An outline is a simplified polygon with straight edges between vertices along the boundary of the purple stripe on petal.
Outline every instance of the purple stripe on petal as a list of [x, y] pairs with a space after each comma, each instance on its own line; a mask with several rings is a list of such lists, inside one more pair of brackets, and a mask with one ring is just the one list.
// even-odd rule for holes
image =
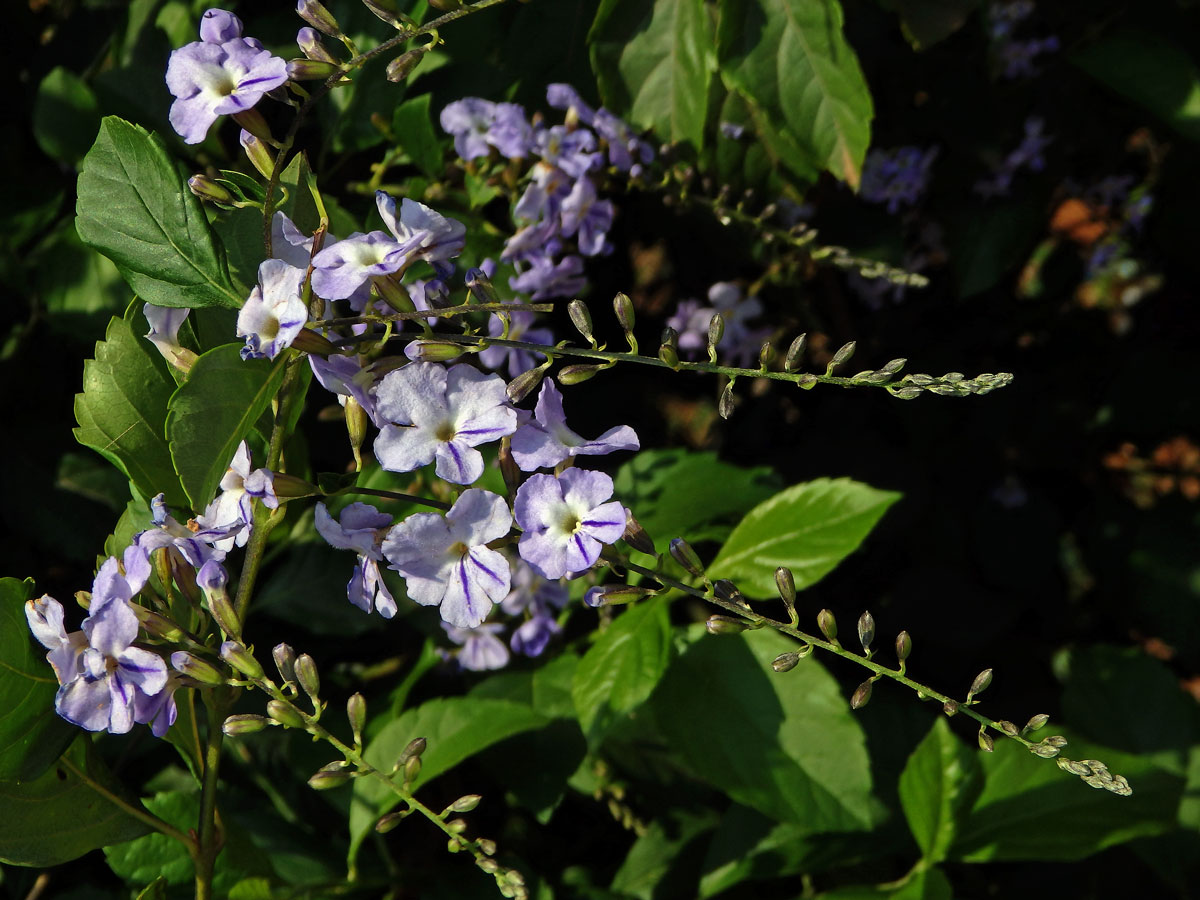
[[458, 567], [460, 580], [463, 592], [465, 605], [470, 614], [472, 619], [476, 619], [475, 608], [471, 598], [471, 594], [469, 582], [467, 576], [465, 563], [460, 562]]
[[623, 521], [610, 521], [588, 520], [582, 520], [580, 524], [586, 526], [594, 527], [603, 526], [615, 526], [619, 525], [623, 526], [627, 523]]
[[587, 553], [581, 535], [577, 533], [573, 535], [573, 539], [581, 557], [587, 560]]
[[473, 562], [476, 567], [497, 583], [502, 583], [503, 579], [494, 572], [481, 563], [474, 555], [473, 553], [469, 552], [468, 556], [472, 563]]

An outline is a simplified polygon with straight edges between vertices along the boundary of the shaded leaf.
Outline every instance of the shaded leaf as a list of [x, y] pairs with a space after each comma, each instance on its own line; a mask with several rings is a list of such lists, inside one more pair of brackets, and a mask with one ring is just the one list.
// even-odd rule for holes
[[935, 863], [944, 859], [955, 835], [958, 823], [970, 806], [982, 785], [976, 754], [954, 735], [944, 717], [939, 716], [928, 734], [909, 758], [899, 780], [899, 795], [905, 816], [926, 862]]
[[86, 83], [75, 74], [60, 66], [50, 71], [39, 84], [33, 110], [33, 132], [38, 145], [49, 157], [73, 165], [85, 155], [92, 144], [100, 124], [99, 106], [95, 96]]
[[443, 168], [443, 151], [434, 129], [430, 112], [431, 95], [423, 94], [398, 105], [393, 115], [393, 129], [401, 146], [420, 170], [431, 177], [440, 175]]

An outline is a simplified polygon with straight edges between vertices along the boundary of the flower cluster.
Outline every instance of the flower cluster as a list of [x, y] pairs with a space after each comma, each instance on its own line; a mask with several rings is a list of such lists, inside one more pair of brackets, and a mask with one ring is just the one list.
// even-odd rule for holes
[[1044, 134], [1044, 119], [1031, 116], [1025, 120], [1022, 141], [993, 170], [989, 177], [977, 181], [973, 188], [975, 192], [986, 198], [1005, 196], [1009, 193], [1014, 177], [1023, 168], [1027, 168], [1032, 172], [1041, 172], [1045, 166], [1043, 151], [1052, 143], [1053, 138]]
[[[606, 237], [612, 225], [615, 211], [611, 202], [599, 197], [595, 179], [607, 163], [614, 169], [636, 178], [653, 158], [652, 150], [626, 123], [604, 108], [592, 110], [568, 84], [551, 84], [546, 92], [549, 106], [566, 111], [566, 123], [547, 127], [538, 116], [530, 121], [520, 105], [468, 98], [448, 104], [441, 113], [442, 128], [454, 137], [456, 151], [465, 161], [489, 156], [493, 151], [510, 160], [533, 160], [529, 183], [512, 212], [519, 229], [507, 242], [502, 258], [516, 265], [517, 275], [509, 280], [510, 287], [537, 300], [576, 295], [585, 287], [582, 256], [596, 256], [612, 251]], [[567, 251], [567, 240], [573, 240], [579, 255]]]
[[888, 150], [873, 149], [868, 153], [863, 166], [859, 196], [867, 202], [887, 205], [887, 213], [894, 214], [903, 206], [914, 206], [924, 194], [928, 186], [931, 165], [938, 153], [938, 147], [924, 149], [914, 146], [903, 146]]
[[1039, 73], [1036, 64], [1037, 56], [1058, 51], [1060, 45], [1057, 37], [1052, 35], [1040, 38], [1017, 38], [1015, 34], [1019, 25], [1033, 14], [1035, 7], [1032, 0], [1010, 0], [1010, 2], [993, 2], [988, 10], [989, 34], [996, 66], [1001, 76], [1009, 80], [1034, 77]]
[[699, 356], [708, 345], [709, 326], [714, 315], [720, 313], [724, 322], [724, 330], [719, 349], [723, 362], [731, 366], [748, 367], [754, 363], [763, 342], [770, 336], [770, 329], [752, 327], [747, 323], [763, 312], [762, 302], [756, 297], [745, 298], [740, 287], [732, 282], [717, 282], [709, 288], [707, 306], [693, 297], [680, 301], [674, 315], [667, 320], [667, 325], [678, 333], [678, 349], [685, 355], [692, 358]]

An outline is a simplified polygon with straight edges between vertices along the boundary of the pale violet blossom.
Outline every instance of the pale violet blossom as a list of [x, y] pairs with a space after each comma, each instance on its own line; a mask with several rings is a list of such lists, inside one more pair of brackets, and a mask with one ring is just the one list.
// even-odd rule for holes
[[369, 614], [374, 607], [384, 618], [392, 618], [397, 610], [396, 602], [383, 580], [377, 564], [383, 559], [381, 547], [385, 532], [392, 523], [392, 517], [379, 512], [375, 507], [360, 501], [347, 506], [335, 521], [323, 503], [317, 503], [315, 510], [315, 527], [319, 533], [332, 547], [357, 551], [358, 558], [347, 588], [347, 596], [351, 603]]
[[602, 455], [621, 450], [637, 450], [640, 446], [639, 440], [632, 427], [621, 425], [610, 429], [594, 440], [588, 440], [575, 433], [566, 424], [561, 394], [552, 379], [546, 379], [542, 385], [536, 406], [533, 420], [520, 426], [512, 437], [511, 447], [514, 460], [523, 471], [533, 471], [539, 468], [550, 468], [575, 455]]
[[577, 574], [590, 568], [598, 558], [603, 544], [612, 544], [622, 536], [626, 526], [627, 512], [619, 502], [609, 500], [613, 492], [613, 480], [604, 473], [570, 468], [557, 477], [545, 474], [535, 474], [519, 487], [515, 500], [514, 513], [517, 523], [523, 530], [518, 546], [520, 556], [545, 578], [554, 579]]
[[304, 326], [308, 317], [308, 310], [301, 294], [306, 272], [280, 259], [269, 259], [260, 264], [258, 272], [259, 280], [239, 313], [237, 321], [237, 336], [245, 338], [246, 344], [240, 352], [243, 359], [260, 358], [273, 359], [293, 342]]

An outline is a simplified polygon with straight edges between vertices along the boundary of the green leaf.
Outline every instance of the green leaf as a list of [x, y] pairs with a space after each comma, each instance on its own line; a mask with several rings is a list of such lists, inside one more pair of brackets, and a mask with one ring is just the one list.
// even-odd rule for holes
[[434, 129], [430, 112], [431, 95], [423, 94], [398, 105], [393, 116], [393, 129], [401, 146], [420, 170], [431, 177], [440, 175], [443, 168], [443, 151]]
[[1014, 741], [997, 741], [994, 753], [980, 755], [985, 786], [961, 826], [947, 858], [969, 862], [1012, 860], [1079, 860], [1111, 845], [1173, 830], [1185, 780], [1181, 775], [1162, 769], [1148, 759], [1091, 743], [1053, 725], [1038, 734], [1061, 733], [1070, 740], [1062, 755], [1074, 759], [1099, 759], [1115, 774], [1126, 776], [1133, 790], [1132, 796], [1122, 798], [1103, 790], [1092, 789], [1077, 778], [1059, 769], [1054, 761], [1037, 758]]
[[117, 794], [123, 793], [97, 761], [84, 760], [87, 739], [81, 737], [55, 765], [35, 780], [22, 783], [0, 782], [0, 808], [5, 812], [0, 818], [0, 862], [26, 866], [48, 867], [75, 859], [94, 849], [130, 840], [146, 833], [148, 827], [97, 792], [76, 774], [75, 770], [86, 771], [91, 779]]
[[196, 360], [187, 379], [170, 398], [166, 427], [172, 458], [193, 510], [202, 510], [215, 495], [217, 487], [241, 441], [248, 435], [279, 389], [284, 375], [286, 354], [272, 362], [265, 360], [241, 360], [239, 344], [227, 344], [205, 353]]
[[694, 866], [689, 864], [687, 846], [716, 826], [716, 812], [707, 810], [699, 814], [684, 814], [680, 811], [653, 820], [631, 847], [612, 881], [611, 890], [620, 895], [649, 900], [672, 893], [663, 889], [673, 870], [689, 869], [688, 874], [694, 882]]
[[33, 132], [39, 146], [49, 157], [73, 165], [86, 154], [94, 139], [100, 123], [99, 105], [91, 89], [75, 74], [60, 66], [49, 72], [39, 85], [33, 108]]
[[772, 672], [769, 664], [778, 654], [796, 648], [795, 641], [766, 630], [728, 636], [699, 638], [670, 666], [650, 704], [667, 743], [696, 776], [740, 802], [779, 821], [800, 823], [813, 832], [862, 830], [872, 825], [871, 775], [864, 737], [837, 682], [811, 656], [783, 677]]
[[164, 433], [168, 403], [176, 387], [161, 358], [152, 345], [136, 334], [128, 321], [114, 317], [109, 324], [105, 341], [96, 344], [95, 357], [84, 364], [83, 391], [75, 396], [74, 411], [78, 426], [73, 432], [79, 443], [94, 449], [122, 471], [145, 497], [164, 492], [169, 505], [183, 505], [186, 500], [171, 461], [171, 455]]
[[887, 509], [901, 497], [898, 493], [880, 490], [846, 478], [832, 479], [823, 478], [790, 487], [754, 508], [735, 528], [709, 569], [709, 578], [731, 578], [748, 596], [767, 597], [775, 594], [774, 570], [780, 566], [791, 567], [798, 590], [817, 582], [859, 546]]
[[25, 603], [34, 596], [35, 588], [33, 581], [2, 578], [0, 582], [0, 780], [26, 781], [38, 777], [54, 763], [79, 732], [55, 713], [54, 703], [59, 683], [45, 658], [45, 652], [32, 639], [24, 611]]
[[[413, 785], [413, 791], [487, 747], [514, 735], [544, 727], [550, 720], [525, 705], [502, 700], [467, 697], [436, 698], [408, 711], [382, 729], [366, 748], [365, 757], [368, 762], [385, 772], [389, 772], [403, 750], [412, 739], [423, 737], [428, 741], [420, 772]], [[363, 840], [373, 829], [375, 821], [399, 802], [397, 795], [372, 777], [355, 780], [349, 823], [351, 837], [349, 859], [353, 861]]]
[[320, 224], [320, 216], [310, 187], [314, 182], [314, 176], [304, 153], [296, 153], [280, 176], [280, 184], [288, 193], [278, 208], [287, 214], [304, 234], [312, 234]]
[[925, 860], [932, 865], [943, 860], [954, 839], [957, 827], [982, 785], [982, 781], [975, 751], [965, 746], [952, 732], [945, 717], [939, 716], [930, 732], [914, 751], [900, 776], [899, 795], [904, 814]]
[[464, 181], [470, 209], [475, 210], [484, 206], [500, 194], [499, 189], [493, 185], [489, 184], [486, 177], [477, 173], [467, 172]]
[[1106, 86], [1157, 116], [1184, 137], [1200, 141], [1200, 71], [1189, 53], [1176, 41], [1165, 35], [1133, 28], [1114, 32], [1072, 54], [1070, 60]]
[[215, 239], [199, 201], [190, 191], [160, 137], [111, 115], [103, 120], [97, 140], [84, 159], [78, 183], [76, 226], [82, 241], [111, 259], [141, 300], [168, 307], [241, 306], [244, 298], [233, 286], [223, 250]]
[[886, 5], [898, 12], [905, 37], [915, 50], [922, 51], [943, 40], [961, 28], [974, 10], [979, 4], [979, 0], [888, 0]]
[[992, 287], [1012, 272], [1027, 259], [1032, 245], [1036, 242], [1041, 220], [1044, 216], [1041, 203], [1029, 195], [990, 203], [982, 209], [960, 208], [952, 217], [950, 241], [953, 268], [959, 296], [964, 299], [978, 294]]
[[618, 718], [633, 711], [650, 696], [667, 667], [671, 650], [671, 634], [665, 597], [657, 596], [627, 608], [599, 636], [595, 643], [580, 660], [574, 674], [571, 694], [581, 727], [591, 746], [595, 746]]
[[653, 130], [657, 138], [674, 142], [690, 142], [697, 150], [703, 147], [709, 88], [714, 67], [713, 26], [704, 0], [655, 0], [651, 8], [642, 0], [602, 0], [589, 35], [592, 62], [605, 106], [625, 113], [635, 125]]
[[857, 189], [870, 135], [873, 107], [868, 87], [854, 52], [842, 35], [843, 14], [838, 0], [721, 0], [718, 51], [720, 71], [727, 87], [740, 93], [750, 106], [758, 133], [769, 153], [805, 179], [825, 169]]

